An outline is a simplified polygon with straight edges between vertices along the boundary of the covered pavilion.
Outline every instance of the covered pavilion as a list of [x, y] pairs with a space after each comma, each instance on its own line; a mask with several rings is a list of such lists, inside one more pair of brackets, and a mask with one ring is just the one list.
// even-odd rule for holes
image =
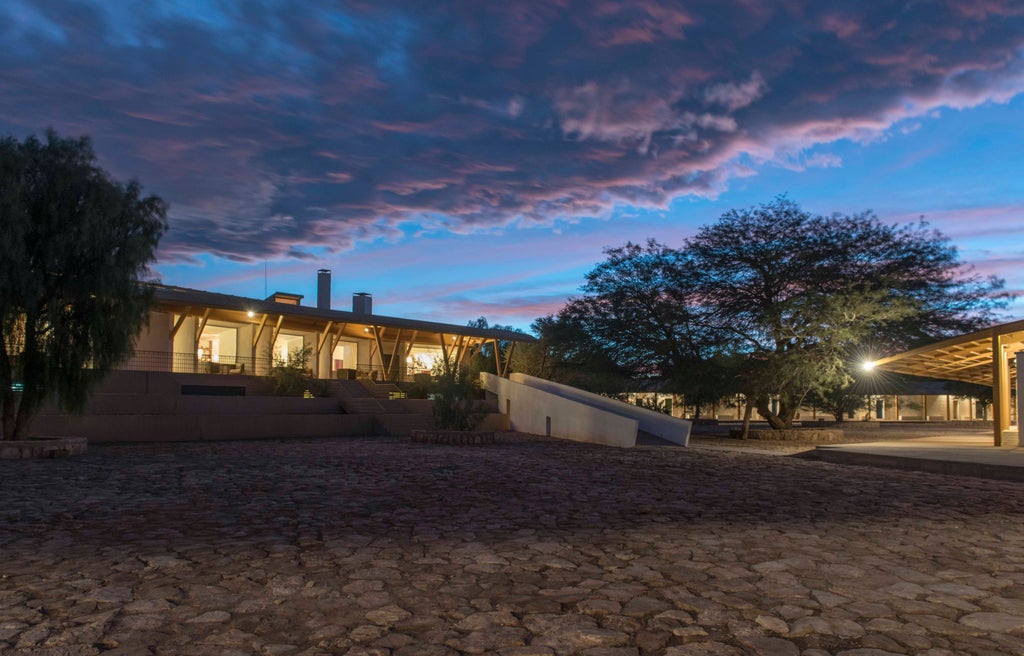
[[885, 371], [946, 380], [954, 380], [991, 386], [993, 393], [993, 437], [995, 446], [1003, 446], [1004, 433], [1011, 430], [1011, 390], [1017, 388], [1018, 407], [1017, 418], [1019, 426], [1021, 414], [1021, 379], [1024, 360], [1024, 320], [994, 326], [874, 361], [872, 366]]

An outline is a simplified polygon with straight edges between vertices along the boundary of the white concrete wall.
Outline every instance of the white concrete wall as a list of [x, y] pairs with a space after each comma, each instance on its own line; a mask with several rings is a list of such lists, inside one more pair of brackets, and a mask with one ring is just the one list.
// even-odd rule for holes
[[683, 446], [687, 445], [692, 425], [690, 421], [672, 417], [659, 412], [642, 408], [572, 387], [519, 373], [511, 373], [510, 380], [544, 391], [621, 416], [637, 420], [639, 424], [639, 429], [666, 440]]
[[[173, 340], [173, 352], [179, 354], [191, 354], [192, 358], [186, 357], [181, 357], [174, 362], [174, 371], [185, 373], [191, 373], [197, 371], [197, 360], [193, 358], [196, 354], [196, 331], [198, 319], [193, 316], [188, 316], [182, 323]], [[179, 315], [174, 315], [176, 320]]]
[[501, 378], [493, 374], [483, 372], [480, 377], [483, 388], [498, 397], [499, 412], [509, 415], [509, 425], [511, 430], [547, 436], [621, 447], [634, 447], [639, 422], [635, 419], [616, 414], [551, 392], [526, 385], [521, 382]]

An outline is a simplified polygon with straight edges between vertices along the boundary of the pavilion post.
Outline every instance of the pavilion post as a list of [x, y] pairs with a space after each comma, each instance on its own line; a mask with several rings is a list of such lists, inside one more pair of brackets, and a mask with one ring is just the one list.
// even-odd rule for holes
[[1018, 435], [1017, 446], [1024, 446], [1024, 351], [1018, 351], [1015, 356], [1016, 358], [1016, 388], [1017, 392], [1016, 399], [1017, 411], [1016, 415]]
[[1002, 446], [1002, 433], [1009, 425], [1009, 407], [1010, 403], [1008, 365], [1008, 361], [1003, 346], [1003, 336], [997, 334], [992, 336], [992, 351], [993, 399], [993, 422], [994, 446]]

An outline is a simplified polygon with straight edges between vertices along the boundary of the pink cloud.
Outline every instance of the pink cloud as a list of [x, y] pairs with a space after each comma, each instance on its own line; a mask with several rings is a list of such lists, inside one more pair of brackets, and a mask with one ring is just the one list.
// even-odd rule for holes
[[[0, 56], [0, 125], [20, 134], [51, 124], [62, 131], [92, 133], [103, 163], [118, 175], [138, 177], [171, 202], [171, 230], [161, 247], [168, 258], [208, 252], [241, 259], [284, 256], [317, 248], [336, 253], [362, 241], [397, 240], [417, 227], [461, 234], [609, 217], [623, 203], [659, 209], [684, 196], [715, 197], [768, 162], [798, 170], [842, 164], [826, 147], [840, 139], [869, 143], [889, 137], [893, 127], [928, 120], [938, 108], [966, 108], [1014, 99], [1024, 90], [1024, 22], [1018, 2], [906, 4], [893, 1], [837, 8], [808, 0], [680, 7], [652, 0], [508, 0], [498, 3], [330, 3], [312, 0], [300, 8], [269, 5], [253, 12], [163, 15], [146, 6], [128, 15], [91, 0], [40, 3], [32, 19], [0, 7], [0, 25], [12, 25]], [[61, 39], [39, 36], [47, 24]]]

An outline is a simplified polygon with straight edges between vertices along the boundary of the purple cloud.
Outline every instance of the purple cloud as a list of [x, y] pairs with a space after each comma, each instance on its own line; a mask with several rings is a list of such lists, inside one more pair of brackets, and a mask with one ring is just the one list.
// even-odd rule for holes
[[64, 133], [91, 133], [102, 161], [117, 177], [135, 177], [172, 203], [170, 232], [160, 248], [167, 261], [204, 252], [227, 258], [308, 257], [311, 251], [338, 252], [360, 240], [397, 239], [413, 222], [424, 231], [472, 231], [608, 215], [618, 202], [660, 207], [685, 194], [713, 196], [759, 163], [772, 162], [792, 168], [842, 165], [836, 155], [804, 151], [839, 139], [874, 140], [903, 120], [926, 116], [935, 109], [1007, 101], [1024, 90], [1024, 10], [1015, 0], [907, 2], [656, 2], [652, 0], [507, 0], [497, 3], [387, 1], [246, 3], [175, 11], [146, 4], [127, 10], [105, 3], [17, 0], [0, 7], [0, 130], [23, 136], [51, 125]]

